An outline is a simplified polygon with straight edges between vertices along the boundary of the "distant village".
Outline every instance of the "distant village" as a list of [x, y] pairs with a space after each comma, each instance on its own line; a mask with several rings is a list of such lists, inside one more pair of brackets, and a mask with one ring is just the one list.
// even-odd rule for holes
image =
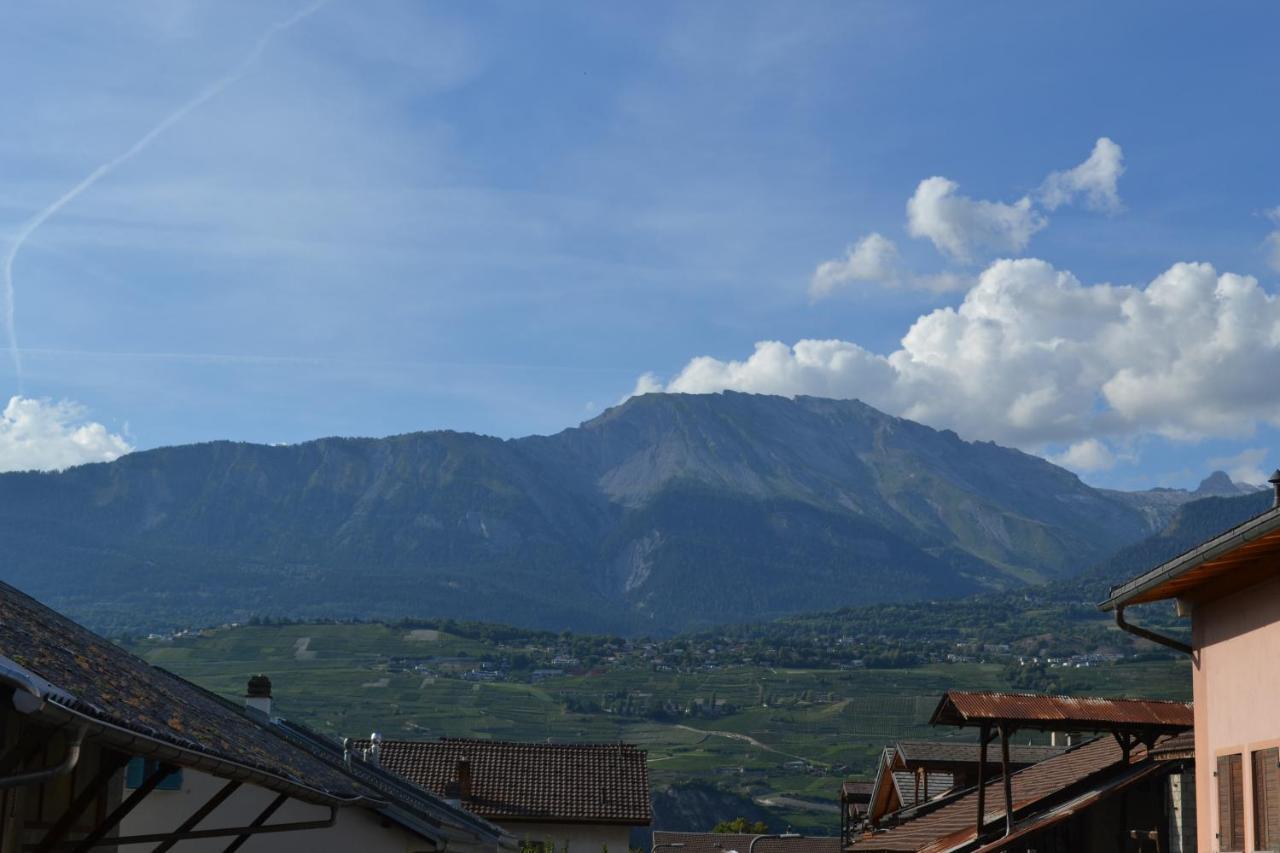
[[[715, 853], [888, 853], [892, 851], [1062, 853], [1070, 851], [1235, 851], [1280, 849], [1280, 714], [1280, 680], [1274, 663], [1280, 653], [1280, 477], [1276, 471], [1274, 508], [1116, 586], [1098, 606], [1123, 633], [1191, 661], [1194, 702], [965, 689], [961, 683], [941, 693], [927, 722], [945, 738], [886, 742], [872, 775], [845, 780], [830, 796], [839, 817], [839, 833], [824, 837], [778, 832], [731, 815], [697, 831], [655, 827], [647, 752], [627, 743], [516, 742], [491, 739], [396, 740], [358, 732], [336, 741], [292, 720], [275, 704], [269, 676], [248, 673], [242, 701], [228, 700], [146, 662], [7, 585], [0, 585], [0, 736], [0, 852], [72, 850], [427, 851], [614, 852], [632, 848]], [[387, 671], [480, 682], [518, 678], [534, 682], [611, 667], [696, 670], [755, 664], [785, 650], [741, 643], [647, 642], [563, 636], [486, 657], [391, 657], [377, 664]], [[938, 660], [1005, 659], [1018, 668], [1087, 667], [1118, 662], [1124, 652], [1105, 650], [1063, 657], [1015, 654], [1012, 645], [940, 650]], [[1128, 607], [1170, 601], [1191, 627], [1191, 643], [1135, 622]], [[850, 639], [839, 636], [823, 648], [844, 667], [871, 667]], [[189, 631], [149, 637], [150, 642], [181, 642]]]

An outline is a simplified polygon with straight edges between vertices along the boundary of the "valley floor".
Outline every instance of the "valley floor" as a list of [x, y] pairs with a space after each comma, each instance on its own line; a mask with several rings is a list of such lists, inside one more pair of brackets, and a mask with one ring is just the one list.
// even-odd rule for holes
[[[1008, 689], [1009, 667], [993, 663], [937, 663], [905, 669], [789, 669], [742, 665], [682, 672], [678, 667], [612, 666], [583, 670], [567, 664], [557, 671], [494, 674], [490, 661], [539, 652], [440, 632], [375, 624], [294, 624], [230, 627], [130, 644], [144, 658], [238, 702], [248, 677], [261, 671], [271, 676], [278, 713], [336, 736], [363, 736], [376, 730], [388, 737], [423, 738], [462, 736], [519, 740], [628, 741], [648, 750], [654, 792], [715, 789], [715, 809], [738, 809], [736, 814], [669, 813], [658, 796], [658, 828], [699, 830], [741, 814], [765, 812], [773, 829], [830, 835], [838, 832], [838, 815], [822, 805], [834, 805], [841, 780], [869, 775], [883, 746], [898, 738], [964, 739], [967, 732], [933, 729], [925, 723], [944, 689]], [[1161, 660], [1065, 669], [1057, 676], [1064, 693], [1189, 699], [1190, 675], [1187, 663]]]

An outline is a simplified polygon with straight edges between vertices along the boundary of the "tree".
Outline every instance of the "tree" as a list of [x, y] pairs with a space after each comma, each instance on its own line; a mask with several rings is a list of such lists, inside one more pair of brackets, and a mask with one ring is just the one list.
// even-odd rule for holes
[[730, 821], [721, 821], [713, 827], [712, 832], [723, 834], [767, 834], [769, 830], [767, 825], [760, 820], [750, 824], [745, 817], [738, 817]]

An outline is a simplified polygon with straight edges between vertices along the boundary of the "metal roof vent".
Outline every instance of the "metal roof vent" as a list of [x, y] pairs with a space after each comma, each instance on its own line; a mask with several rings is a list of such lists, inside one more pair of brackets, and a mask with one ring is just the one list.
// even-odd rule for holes
[[1280, 469], [1276, 469], [1268, 481], [1273, 487], [1274, 493], [1273, 507], [1280, 507]]

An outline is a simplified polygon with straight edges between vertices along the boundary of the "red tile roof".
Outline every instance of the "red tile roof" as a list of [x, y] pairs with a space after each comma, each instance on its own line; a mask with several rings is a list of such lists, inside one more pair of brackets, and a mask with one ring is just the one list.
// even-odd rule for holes
[[[474, 813], [501, 822], [510, 820], [603, 823], [637, 826], [648, 825], [652, 819], [646, 752], [628, 744], [555, 744], [443, 738], [436, 741], [384, 741], [381, 748], [380, 765], [441, 796], [461, 799], [463, 807]], [[458, 790], [458, 762], [465, 757], [472, 776], [470, 796], [463, 797]], [[368, 741], [353, 742], [355, 750], [368, 748]]]
[[765, 838], [753, 834], [703, 833], [654, 831], [652, 844], [681, 844], [684, 848], [671, 853], [749, 853], [753, 839], [761, 837], [755, 846], [755, 853], [841, 853], [841, 838], [834, 836], [801, 836], [786, 838]]
[[948, 691], [941, 699], [930, 720], [931, 725], [967, 725], [1004, 720], [1018, 723], [1023, 728], [1070, 730], [1143, 729], [1173, 733], [1193, 727], [1192, 703], [1167, 701], [1049, 696], [1021, 693]]
[[[889, 830], [864, 836], [853, 841], [850, 850], [876, 852], [946, 850], [974, 837], [977, 791], [975, 789], [944, 806]], [[1074, 784], [1122, 762], [1122, 752], [1114, 738], [1106, 735], [1011, 775], [1014, 812], [1031, 807]], [[1002, 781], [998, 779], [986, 785], [985, 819], [988, 824], [1004, 818]], [[1136, 748], [1130, 760], [1145, 759], [1145, 749]]]

